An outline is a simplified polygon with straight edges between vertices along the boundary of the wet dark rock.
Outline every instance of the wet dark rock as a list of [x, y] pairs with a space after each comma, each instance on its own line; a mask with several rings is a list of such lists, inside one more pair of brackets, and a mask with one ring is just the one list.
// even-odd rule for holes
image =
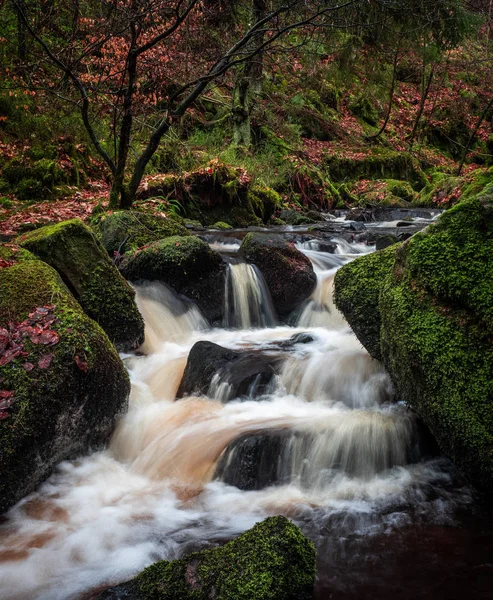
[[178, 398], [193, 395], [207, 395], [216, 374], [220, 381], [229, 385], [230, 389], [227, 400], [246, 396], [253, 397], [261, 396], [266, 390], [276, 373], [279, 363], [279, 357], [268, 355], [262, 352], [238, 351], [228, 349], [208, 341], [200, 341], [193, 346], [190, 352], [184, 374], [177, 393]]
[[387, 235], [377, 236], [376, 241], [376, 250], [381, 250], [398, 242], [399, 241], [397, 237], [389, 234], [390, 235]]
[[179, 236], [173, 236], [148, 245], [131, 255], [127, 255], [120, 266], [121, 273], [130, 281], [146, 280], [151, 281], [160, 281], [170, 286], [177, 292], [195, 302], [204, 315], [212, 323], [222, 320], [224, 305], [224, 289], [225, 265], [219, 253], [211, 249], [209, 245], [202, 240], [194, 236], [183, 237]]
[[267, 518], [235, 539], [220, 547], [193, 553], [182, 559], [171, 562], [161, 561], [152, 565], [131, 581], [106, 591], [98, 596], [98, 600], [150, 600], [237, 600], [308, 600], [312, 598], [316, 575], [315, 550], [313, 543], [304, 537], [300, 529], [283, 516]]
[[224, 452], [218, 464], [214, 478], [242, 490], [260, 490], [270, 486], [289, 481], [289, 470], [290, 464], [289, 460], [284, 461], [280, 460], [286, 443], [292, 436], [291, 432], [279, 430], [270, 431], [244, 435], [233, 441]]
[[316, 338], [310, 334], [305, 332], [301, 332], [292, 336], [290, 339], [285, 342], [283, 342], [283, 346], [290, 347], [296, 344], [308, 344], [314, 342]]
[[269, 234], [257, 234], [249, 233], [244, 239], [239, 251], [247, 262], [254, 264], [260, 270], [270, 292], [274, 307], [279, 317], [284, 318], [300, 306], [303, 301], [308, 298], [316, 286], [317, 280], [311, 263], [308, 258], [293, 246], [286, 242], [282, 237]]
[[366, 208], [356, 208], [349, 211], [346, 216], [346, 221], [365, 222], [370, 222], [374, 220], [373, 215], [373, 210]]
[[280, 218], [285, 221], [289, 225], [297, 225], [310, 224], [322, 219], [312, 217], [305, 213], [301, 213], [297, 211], [293, 210], [289, 210], [285, 209], [280, 211]]
[[359, 232], [363, 231], [367, 228], [366, 227], [363, 222], [357, 221], [353, 222], [350, 222], [344, 225], [344, 228], [353, 231]]

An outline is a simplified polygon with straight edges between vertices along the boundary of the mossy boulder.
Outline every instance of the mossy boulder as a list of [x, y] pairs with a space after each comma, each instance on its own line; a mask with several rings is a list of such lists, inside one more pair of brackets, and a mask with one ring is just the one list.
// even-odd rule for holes
[[153, 243], [140, 249], [133, 254], [126, 256], [120, 267], [122, 274], [130, 281], [144, 280], [161, 281], [196, 303], [206, 318], [211, 322], [217, 322], [222, 319], [224, 302], [225, 274], [225, 266], [219, 253], [211, 249], [209, 245], [195, 236], [173, 236]]
[[131, 287], [123, 278], [115, 267], [91, 230], [81, 220], [75, 219], [35, 230], [18, 238], [19, 245], [33, 253], [56, 269], [83, 309], [92, 319], [98, 322], [118, 349], [122, 351], [138, 347], [144, 341], [144, 324], [134, 300], [135, 293]]
[[268, 517], [234, 540], [218, 548], [193, 553], [182, 559], [171, 562], [163, 561], [153, 564], [130, 582], [104, 592], [98, 596], [100, 600], [127, 598], [134, 600], [307, 600], [312, 597], [316, 574], [314, 545], [302, 533], [298, 527], [282, 516]]
[[263, 277], [270, 292], [274, 307], [279, 317], [286, 318], [308, 298], [316, 286], [317, 280], [311, 263], [307, 257], [280, 236], [252, 232], [246, 235], [240, 248], [240, 252], [247, 262], [255, 264], [261, 272]]
[[221, 221], [233, 227], [244, 228], [265, 223], [274, 211], [279, 199], [277, 193], [269, 188], [252, 184], [251, 178], [243, 168], [235, 167], [214, 160], [203, 167], [182, 176], [165, 174], [152, 176], [146, 183], [146, 187], [139, 190], [139, 198], [149, 198], [155, 196], [161, 196], [179, 203], [188, 219], [197, 220], [209, 226]]
[[0, 512], [4, 511], [33, 490], [49, 475], [60, 461], [80, 455], [103, 446], [111, 434], [118, 416], [126, 410], [130, 386], [127, 373], [115, 349], [102, 329], [84, 313], [55, 270], [40, 260], [31, 259], [25, 254], [17, 257], [13, 265], [0, 270]]
[[[373, 280], [375, 289], [380, 289], [379, 299], [370, 313], [364, 310], [366, 299], [360, 292], [362, 287], [350, 280], [348, 271], [336, 277], [336, 297], [347, 296], [344, 304], [337, 302], [357, 332], [358, 328], [354, 315], [369, 335], [360, 335], [360, 340], [374, 354], [379, 345], [379, 353], [396, 386], [399, 396], [418, 412], [437, 440], [442, 451], [451, 458], [467, 478], [482, 491], [493, 495], [493, 348], [491, 341], [493, 334], [493, 271], [491, 257], [493, 253], [493, 190], [487, 188], [482, 195], [462, 201], [442, 215], [437, 222], [398, 246], [356, 261], [352, 271], [353, 277]], [[373, 319], [373, 326], [368, 325], [362, 321]], [[389, 255], [395, 251], [395, 262]]]
[[428, 182], [418, 162], [410, 153], [385, 150], [376, 150], [366, 155], [360, 154], [353, 157], [336, 153], [325, 157], [325, 166], [328, 170], [329, 177], [334, 182], [342, 182], [363, 179], [387, 179], [408, 181], [415, 190], [422, 189]]
[[290, 225], [299, 226], [297, 225], [311, 224], [315, 223], [317, 220], [308, 215], [298, 211], [291, 209], [283, 209], [280, 213], [280, 217], [286, 223]]
[[382, 286], [392, 267], [395, 257], [395, 247], [393, 246], [355, 260], [338, 270], [334, 280], [334, 300], [338, 308], [345, 316], [360, 341], [374, 358], [381, 360], [380, 338], [381, 318], [379, 308], [379, 297]]
[[103, 216], [97, 226], [96, 230], [106, 251], [112, 256], [116, 253], [123, 254], [128, 251], [134, 251], [143, 246], [155, 241], [176, 235], [184, 236], [189, 234], [181, 218], [171, 213], [165, 217], [136, 211], [125, 210], [127, 211], [119, 211]]
[[212, 229], [223, 230], [229, 230], [233, 228], [228, 224], [221, 221], [218, 221], [211, 226]]
[[351, 100], [348, 107], [352, 113], [370, 125], [375, 126], [378, 122], [378, 111], [376, 107], [365, 92], [355, 96]]

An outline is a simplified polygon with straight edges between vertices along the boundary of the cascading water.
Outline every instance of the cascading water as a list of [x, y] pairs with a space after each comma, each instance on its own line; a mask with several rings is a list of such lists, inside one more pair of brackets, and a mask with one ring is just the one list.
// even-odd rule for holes
[[[209, 329], [198, 310], [158, 283], [137, 287], [137, 301], [146, 321], [145, 353], [125, 357], [132, 384], [129, 412], [121, 420], [107, 451], [61, 464], [58, 470], [39, 490], [19, 503], [0, 522], [0, 599], [5, 600], [61, 600], [90, 598], [104, 587], [126, 581], [155, 560], [177, 558], [188, 552], [224, 542], [268, 515], [284, 514], [295, 520], [316, 543], [320, 560], [316, 598], [354, 598], [436, 598], [436, 579], [447, 567], [452, 542], [456, 568], [469, 564], [471, 555], [484, 562], [463, 528], [453, 528], [459, 510], [468, 512], [472, 495], [446, 459], [437, 457], [417, 417], [394, 399], [391, 382], [380, 364], [369, 357], [345, 323], [331, 319], [298, 326], [255, 329]], [[207, 397], [175, 398], [191, 347], [202, 339], [258, 357], [275, 358], [274, 377], [261, 394], [234, 398], [221, 375], [211, 381]], [[257, 283], [240, 286], [245, 297], [234, 308], [238, 320], [228, 326], [259, 327], [266, 308], [257, 295], [253, 312], [249, 298], [258, 291], [258, 278], [241, 263], [231, 266], [230, 277]], [[323, 288], [323, 271], [332, 272], [334, 259], [349, 260], [347, 254], [327, 254], [327, 262], [319, 268], [319, 289], [312, 299], [330, 309], [330, 286]], [[413, 585], [408, 550], [421, 581], [418, 591]]]
[[225, 284], [225, 298], [224, 323], [226, 327], [245, 329], [260, 327], [270, 327], [275, 325], [275, 318], [268, 289], [259, 270], [253, 265], [243, 262], [227, 264], [227, 270]]

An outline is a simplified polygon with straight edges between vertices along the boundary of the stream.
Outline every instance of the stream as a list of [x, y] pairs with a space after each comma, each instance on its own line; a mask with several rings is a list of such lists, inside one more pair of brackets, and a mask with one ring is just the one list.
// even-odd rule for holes
[[[374, 248], [346, 237], [332, 236], [335, 252], [322, 250], [323, 244], [300, 230], [294, 244], [311, 259], [319, 282], [313, 294], [291, 318], [289, 325], [278, 323], [260, 272], [237, 257], [240, 240], [235, 232], [207, 233], [207, 241], [227, 259], [225, 320], [221, 327], [211, 328], [197, 308], [160, 283], [137, 285], [137, 301], [146, 323], [146, 342], [137, 354], [123, 356], [132, 384], [129, 412], [121, 420], [106, 451], [61, 464], [49, 480], [0, 519], [0, 599], [5, 600], [90, 600], [106, 587], [127, 581], [156, 560], [177, 558], [192, 551], [213, 547], [235, 537], [267, 516], [282, 514], [293, 520], [316, 544], [319, 565], [314, 599], [378, 599], [491, 598], [493, 594], [493, 522], [473, 492], [447, 459], [441, 456], [419, 418], [395, 397], [391, 382], [383, 367], [366, 353], [332, 302], [333, 280], [337, 268]], [[215, 374], [206, 397], [187, 397], [175, 400], [191, 347], [204, 340], [276, 362], [276, 370], [268, 382], [256, 380], [237, 398], [226, 369]]]

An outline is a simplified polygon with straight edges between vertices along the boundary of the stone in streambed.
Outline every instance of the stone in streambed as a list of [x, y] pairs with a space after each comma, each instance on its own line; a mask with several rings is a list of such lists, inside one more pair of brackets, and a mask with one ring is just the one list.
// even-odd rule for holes
[[130, 281], [144, 280], [155, 281], [160, 281], [170, 286], [177, 292], [195, 302], [204, 315], [211, 323], [221, 321], [224, 308], [225, 279], [225, 265], [219, 253], [211, 249], [209, 245], [195, 236], [174, 236], [158, 241], [141, 248], [132, 254], [127, 254], [120, 266], [121, 273]]
[[285, 318], [297, 308], [308, 298], [316, 287], [317, 279], [311, 263], [307, 257], [296, 248], [285, 241], [281, 236], [259, 233], [247, 233], [239, 250], [247, 262], [255, 265], [260, 270], [270, 292], [274, 307], [277, 313], [281, 318]]
[[103, 446], [112, 433], [118, 416], [126, 410], [130, 386], [127, 373], [114, 347], [102, 329], [84, 313], [55, 270], [40, 260], [31, 260], [24, 249], [15, 255], [19, 258], [10, 266], [0, 270], [0, 513], [34, 490], [54, 469], [60, 461], [78, 456]]
[[111, 261], [92, 231], [78, 218], [41, 228], [19, 237], [17, 241], [22, 247], [28, 250], [56, 269], [87, 315], [99, 323], [120, 352], [136, 348], [144, 341], [144, 323], [134, 300], [135, 292], [123, 278]]
[[305, 537], [298, 527], [282, 516], [267, 518], [232, 541], [219, 548], [193, 553], [182, 559], [170, 562], [164, 561], [157, 562], [146, 569], [132, 581], [106, 591], [99, 595], [99, 600], [118, 600], [126, 598], [131, 600], [309, 600], [312, 596], [316, 576], [315, 553], [314, 544]]
[[372, 355], [382, 359], [396, 386], [399, 396], [417, 411], [436, 439], [442, 452], [449, 456], [470, 482], [489, 495], [493, 494], [493, 308], [493, 189], [490, 185], [480, 196], [465, 200], [448, 210], [434, 223], [402, 244], [356, 260], [339, 271], [335, 279], [335, 300], [361, 341]]
[[276, 373], [279, 360], [277, 357], [257, 352], [239, 351], [228, 349], [208, 341], [200, 341], [193, 346], [190, 352], [184, 374], [177, 393], [178, 398], [193, 395], [207, 395], [215, 376], [218, 375], [219, 379], [230, 386], [227, 400], [233, 399], [252, 394], [259, 397], [264, 392]]

